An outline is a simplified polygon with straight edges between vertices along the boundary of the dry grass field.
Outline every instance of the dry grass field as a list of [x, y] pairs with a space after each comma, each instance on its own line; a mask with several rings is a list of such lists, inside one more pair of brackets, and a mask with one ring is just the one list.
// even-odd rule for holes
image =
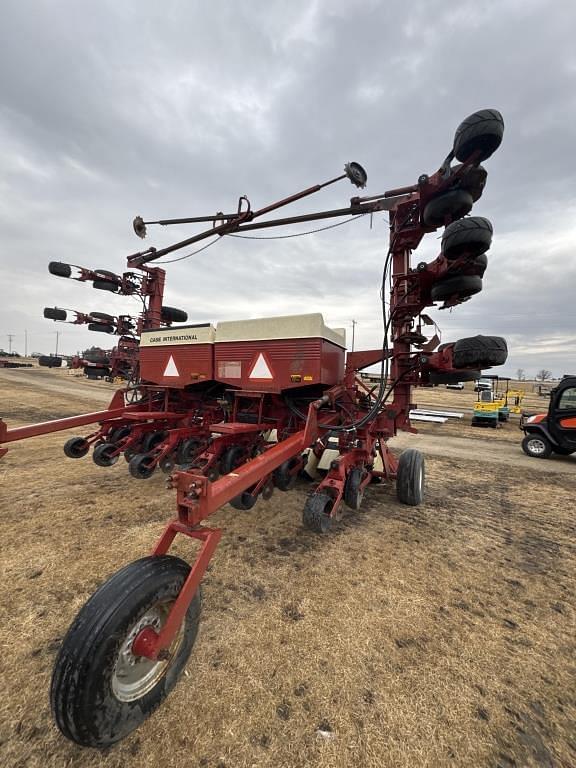
[[[10, 768], [242, 768], [250, 766], [352, 768], [576, 766], [576, 517], [574, 503], [576, 456], [540, 462], [523, 456], [516, 422], [497, 430], [473, 429], [464, 422], [422, 426], [422, 435], [398, 437], [397, 446], [417, 445], [427, 455], [427, 498], [420, 509], [401, 506], [388, 486], [370, 486], [361, 512], [349, 512], [331, 535], [323, 537], [304, 531], [299, 520], [308, 488], [304, 483], [290, 494], [277, 493], [247, 513], [224, 507], [213, 519], [225, 532], [203, 586], [203, 616], [198, 640], [182, 680], [160, 710], [138, 732], [108, 751], [82, 750], [63, 739], [52, 724], [48, 702], [49, 675], [60, 641], [79, 607], [110, 573], [147, 552], [175, 507], [161, 473], [144, 482], [129, 477], [124, 461], [109, 469], [97, 468], [89, 458], [72, 462], [61, 453], [65, 432], [15, 445], [1, 462], [0, 655], [0, 765]], [[111, 393], [109, 385], [78, 380], [63, 371], [0, 371], [0, 413], [15, 425], [101, 408]], [[423, 390], [415, 395], [418, 405], [472, 407], [472, 393]]]

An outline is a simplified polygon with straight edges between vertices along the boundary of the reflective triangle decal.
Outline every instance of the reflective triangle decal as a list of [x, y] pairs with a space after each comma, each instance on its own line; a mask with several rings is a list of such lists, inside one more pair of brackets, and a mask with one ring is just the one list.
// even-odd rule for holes
[[163, 376], [166, 377], [179, 377], [180, 375], [175, 363], [172, 355], [171, 355], [165, 369]]
[[273, 379], [273, 375], [262, 353], [260, 353], [255, 363], [249, 376], [250, 379]]

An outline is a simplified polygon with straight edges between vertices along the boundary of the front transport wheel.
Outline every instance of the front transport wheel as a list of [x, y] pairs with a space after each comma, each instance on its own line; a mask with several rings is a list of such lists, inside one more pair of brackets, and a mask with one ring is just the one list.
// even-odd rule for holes
[[175, 685], [189, 657], [197, 635], [200, 615], [200, 596], [198, 590], [168, 651], [166, 660], [152, 660], [132, 654], [132, 643], [142, 629], [150, 627], [159, 632], [163, 626], [173, 603], [190, 572], [190, 566], [180, 558], [164, 555], [146, 557], [131, 563], [114, 575], [97, 590], [79, 612], [64, 639], [54, 666], [51, 687], [51, 709], [57, 725], [64, 736], [82, 746], [104, 748], [122, 739], [139, 726], [160, 704]]

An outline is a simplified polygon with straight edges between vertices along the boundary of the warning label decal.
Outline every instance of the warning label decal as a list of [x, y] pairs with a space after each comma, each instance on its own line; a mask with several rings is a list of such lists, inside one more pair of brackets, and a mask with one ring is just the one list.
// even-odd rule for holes
[[253, 366], [249, 376], [250, 379], [273, 379], [273, 375], [267, 362], [263, 354], [260, 353]]
[[180, 375], [172, 355], [171, 355], [165, 369], [163, 376], [166, 377], [179, 377]]

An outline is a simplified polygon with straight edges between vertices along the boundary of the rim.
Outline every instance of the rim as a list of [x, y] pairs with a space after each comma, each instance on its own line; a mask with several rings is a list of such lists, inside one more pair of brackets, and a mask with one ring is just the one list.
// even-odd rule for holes
[[533, 438], [528, 441], [529, 450], [533, 453], [540, 455], [546, 451], [546, 447], [543, 441], [539, 438]]
[[168, 457], [168, 456], [162, 459], [159, 463], [160, 468], [163, 473], [168, 474], [172, 472], [175, 466], [175, 461], [172, 456]]
[[418, 491], [422, 492], [423, 490], [424, 480], [424, 476], [422, 467], [421, 466], [418, 468], [418, 472], [416, 480], [417, 480], [416, 487]]
[[182, 641], [185, 621], [183, 621], [174, 640], [168, 649], [169, 659], [165, 661], [159, 661], [151, 660], [141, 656], [136, 656], [132, 651], [132, 646], [136, 637], [143, 628], [150, 627], [158, 633], [163, 626], [173, 603], [171, 601], [156, 604], [152, 607], [133, 625], [120, 648], [112, 674], [111, 685], [114, 696], [122, 702], [131, 702], [141, 698], [156, 686], [166, 673], [177, 653]]

